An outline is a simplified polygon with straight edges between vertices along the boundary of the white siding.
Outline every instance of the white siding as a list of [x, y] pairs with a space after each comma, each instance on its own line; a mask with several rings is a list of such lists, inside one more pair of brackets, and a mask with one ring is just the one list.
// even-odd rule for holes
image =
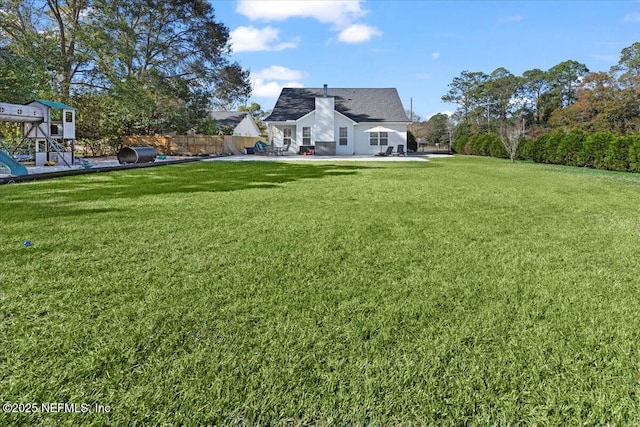
[[334, 134], [334, 126], [335, 105], [333, 97], [316, 97], [315, 102], [316, 136], [315, 140], [320, 141], [335, 141]]
[[260, 135], [259, 129], [251, 117], [248, 115], [234, 128], [234, 135], [241, 136], [246, 136], [259, 137]]
[[394, 132], [388, 132], [388, 146], [394, 146], [394, 152], [397, 152], [397, 145], [404, 145], [405, 153], [407, 149], [407, 124], [372, 123], [361, 123], [356, 126], [355, 135], [355, 154], [360, 155], [373, 155], [387, 149], [387, 146], [373, 146], [369, 145], [369, 133], [366, 133], [365, 131], [376, 126], [380, 126], [394, 130]]
[[[334, 131], [336, 146], [336, 155], [353, 155], [355, 150], [354, 139], [355, 134], [353, 122], [339, 113], [335, 111], [335, 119], [334, 117], [335, 127]], [[346, 146], [339, 145], [339, 135], [340, 137], [339, 128], [342, 127], [347, 127], [347, 137], [348, 142]]]
[[[312, 112], [298, 120], [296, 128], [296, 135], [295, 152], [298, 152], [301, 145], [303, 145], [303, 127], [311, 127], [311, 145], [315, 145], [315, 141], [318, 140], [316, 132], [316, 125], [315, 120], [316, 116], [316, 112]], [[294, 146], [292, 144], [292, 149]]]

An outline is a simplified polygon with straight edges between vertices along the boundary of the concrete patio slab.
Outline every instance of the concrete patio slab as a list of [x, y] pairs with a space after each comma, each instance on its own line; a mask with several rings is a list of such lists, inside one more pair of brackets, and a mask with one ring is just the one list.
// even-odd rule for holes
[[359, 162], [399, 162], [428, 161], [428, 156], [372, 156], [321, 156], [285, 155], [281, 156], [249, 155], [243, 155], [239, 156], [225, 156], [221, 157], [204, 159], [203, 161], [241, 162], [246, 161], [268, 161], [291, 162], [340, 162], [344, 161]]

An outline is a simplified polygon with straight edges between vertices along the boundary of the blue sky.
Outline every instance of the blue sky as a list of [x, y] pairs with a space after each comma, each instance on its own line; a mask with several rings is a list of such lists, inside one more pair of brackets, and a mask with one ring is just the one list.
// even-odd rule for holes
[[640, 40], [640, 1], [405, 1], [401, 0], [341, 1], [269, 1], [213, 1], [216, 17], [231, 31], [232, 58], [251, 71], [254, 93], [251, 100], [259, 103], [265, 111], [272, 108], [282, 87], [321, 87], [325, 83], [332, 87], [396, 87], [407, 110], [413, 98], [413, 111], [425, 119], [435, 113], [454, 110], [455, 106], [443, 103], [440, 98], [448, 91], [448, 84], [464, 70], [490, 73], [498, 67], [504, 67], [516, 75], [533, 68], [548, 69], [566, 60], [575, 60], [585, 64], [592, 71], [606, 71], [618, 62], [621, 50]]

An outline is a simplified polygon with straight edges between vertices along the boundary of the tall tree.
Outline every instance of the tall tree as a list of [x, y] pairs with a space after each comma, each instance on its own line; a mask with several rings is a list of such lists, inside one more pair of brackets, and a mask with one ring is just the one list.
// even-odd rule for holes
[[86, 34], [92, 34], [85, 39], [94, 57], [94, 70], [84, 84], [86, 90], [103, 91], [117, 95], [121, 102], [119, 106], [127, 124], [126, 132], [183, 132], [193, 127], [208, 134], [210, 125], [206, 111], [213, 104], [230, 108], [246, 100], [250, 94], [249, 73], [238, 64], [230, 62], [229, 32], [226, 26], [216, 21], [213, 8], [206, 0], [169, 0], [161, 1], [139, 0], [94, 0]]
[[433, 145], [442, 145], [450, 143], [450, 120], [449, 116], [443, 113], [438, 113], [430, 118], [427, 123], [430, 130], [427, 136], [429, 143]]
[[[190, 84], [208, 88], [213, 91], [213, 84], [235, 78], [242, 69], [236, 64], [230, 64], [227, 57], [230, 52], [228, 27], [216, 21], [212, 6], [206, 0], [175, 0], [155, 2], [143, 0], [95, 0], [91, 17], [92, 31], [95, 36], [92, 45], [101, 73], [111, 80], [133, 75], [144, 81], [151, 72], [169, 78], [182, 78]], [[250, 87], [248, 82], [241, 78], [235, 84]]]
[[450, 90], [441, 98], [445, 102], [454, 103], [459, 106], [458, 113], [461, 117], [463, 121], [468, 121], [474, 118], [478, 121], [478, 116], [482, 114], [483, 91], [481, 86], [487, 81], [489, 76], [481, 72], [474, 72], [464, 71], [449, 84]]
[[246, 104], [251, 92], [251, 86], [249, 82], [249, 71], [241, 68], [239, 64], [234, 63], [225, 66], [220, 69], [218, 73], [214, 75], [212, 82], [215, 86], [214, 95], [214, 104], [218, 109], [225, 110], [232, 110], [239, 104]]
[[[101, 102], [104, 107], [115, 108], [128, 126], [123, 132], [141, 131], [158, 132], [180, 129], [184, 126], [197, 127], [203, 111], [210, 107], [214, 97], [219, 102], [231, 106], [246, 100], [251, 92], [248, 71], [230, 61], [229, 30], [216, 20], [210, 1], [202, 0], [0, 0], [0, 37], [1, 59], [17, 57], [20, 61], [0, 62], [0, 75], [19, 77], [16, 70], [29, 69], [41, 84], [36, 88], [30, 87], [29, 80], [23, 77], [15, 83], [25, 86], [28, 93], [36, 91], [42, 96], [65, 100], [70, 97], [87, 109], [91, 102], [81, 102], [80, 97], [84, 96], [93, 101], [99, 95], [119, 102]], [[79, 111], [79, 128], [82, 132], [82, 111]], [[50, 95], [43, 94], [42, 87], [46, 88]]]
[[484, 86], [486, 98], [486, 102], [488, 106], [487, 111], [495, 111], [497, 122], [504, 122], [510, 116], [516, 105], [515, 100], [516, 93], [520, 82], [518, 78], [504, 68], [500, 67], [492, 72]]
[[638, 92], [635, 88], [622, 86], [613, 73], [598, 72], [588, 74], [583, 80], [578, 90], [579, 96], [576, 103], [564, 109], [556, 109], [551, 118], [551, 123], [556, 126], [561, 126], [567, 129], [577, 128], [593, 132], [610, 132], [618, 134], [623, 134], [636, 127], [639, 121], [640, 113], [640, 106]]
[[0, 101], [12, 103], [22, 103], [27, 101], [36, 97], [37, 93], [46, 88], [43, 84], [45, 72], [43, 68], [38, 69], [37, 64], [34, 64], [26, 58], [19, 56], [5, 48], [0, 47]]
[[619, 74], [619, 80], [624, 86], [631, 87], [640, 87], [640, 42], [636, 42], [630, 46], [623, 49], [618, 64], [612, 67], [612, 71]]
[[532, 69], [524, 72], [522, 76], [522, 84], [520, 87], [520, 94], [526, 100], [524, 108], [530, 111], [531, 115], [534, 119], [536, 124], [542, 124], [542, 118], [541, 97], [549, 88], [549, 84], [546, 72], [539, 69]]
[[[57, 56], [58, 67], [60, 71], [59, 79], [60, 81], [60, 93], [63, 99], [68, 99], [71, 93], [71, 88], [74, 78], [82, 66], [88, 59], [87, 55], [81, 52], [81, 45], [78, 40], [80, 35], [81, 27], [81, 17], [88, 12], [88, 0], [46, 0], [49, 9], [48, 14], [52, 17], [54, 24], [52, 30], [58, 43]], [[56, 32], [53, 28], [57, 28]]]
[[79, 34], [83, 15], [88, 9], [87, 0], [47, 0], [43, 2], [32, 0], [0, 0], [0, 8], [3, 12], [0, 16], [0, 39], [4, 40], [7, 47], [17, 54], [29, 60], [36, 69], [46, 68], [51, 79], [50, 84], [54, 92], [65, 99], [70, 96], [72, 82], [86, 58], [79, 47]]
[[[249, 73], [238, 64], [229, 62], [229, 32], [226, 26], [216, 21], [213, 8], [206, 0], [172, 0], [156, 2], [145, 0], [94, 0], [94, 7], [90, 17], [90, 32], [93, 36], [87, 40], [95, 59], [95, 70], [84, 84], [89, 88], [100, 90], [113, 87], [123, 96], [123, 101], [130, 100], [132, 107], [143, 107], [147, 102], [158, 103], [148, 114], [158, 114], [165, 117], [167, 106], [174, 116], [192, 117], [187, 113], [180, 113], [187, 105], [200, 111], [213, 103], [218, 108], [229, 109], [246, 100], [251, 92]], [[181, 127], [176, 118], [171, 126], [171, 120], [154, 121], [142, 127], [152, 129], [169, 127], [173, 131]], [[145, 99], [144, 105], [140, 105], [139, 99]], [[131, 124], [140, 124], [140, 120], [134, 120]], [[192, 127], [200, 126], [195, 122]]]
[[547, 75], [551, 87], [556, 96], [555, 98], [559, 101], [558, 107], [566, 107], [576, 102], [577, 98], [576, 90], [582, 78], [589, 74], [589, 69], [583, 64], [573, 60], [567, 60], [549, 69]]

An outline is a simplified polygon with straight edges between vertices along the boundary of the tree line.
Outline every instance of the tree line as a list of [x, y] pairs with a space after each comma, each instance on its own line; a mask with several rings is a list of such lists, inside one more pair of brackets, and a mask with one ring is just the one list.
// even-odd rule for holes
[[23, 103], [36, 98], [44, 98], [68, 103], [78, 109], [77, 135], [81, 138], [116, 142], [122, 134], [184, 133], [193, 128], [204, 134], [215, 132], [215, 124], [209, 116], [210, 107], [229, 109], [247, 100], [251, 92], [249, 72], [230, 60], [229, 29], [217, 20], [212, 5], [205, 0], [0, 0], [0, 102]]
[[[457, 110], [448, 120], [454, 131], [449, 141], [455, 152], [516, 158], [516, 157], [552, 163], [572, 164], [618, 170], [635, 170], [634, 154], [627, 151], [636, 144], [628, 136], [640, 134], [640, 41], [621, 50], [619, 62], [607, 72], [591, 71], [583, 64], [573, 60], [564, 61], [545, 71], [540, 69], [527, 70], [518, 77], [501, 66], [491, 73], [464, 71], [449, 84], [449, 91], [442, 97], [443, 101], [457, 105]], [[447, 119], [437, 114], [427, 122], [426, 137], [433, 141], [446, 142]], [[627, 160], [616, 162], [604, 161], [608, 149], [611, 159], [614, 151], [622, 151]], [[599, 160], [593, 159], [588, 147], [601, 147], [594, 151]], [[594, 139], [606, 142], [593, 143]], [[617, 143], [620, 150], [614, 149]]]

